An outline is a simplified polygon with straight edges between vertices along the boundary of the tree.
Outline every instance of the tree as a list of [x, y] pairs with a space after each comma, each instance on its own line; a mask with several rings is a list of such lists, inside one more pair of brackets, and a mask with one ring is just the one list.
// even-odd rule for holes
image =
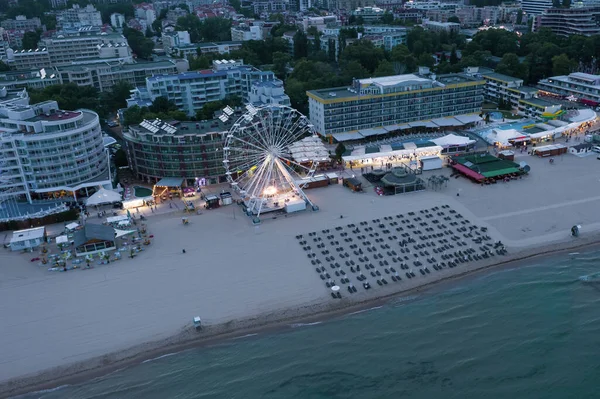
[[552, 74], [555, 76], [563, 75], [567, 75], [571, 72], [577, 67], [577, 63], [569, 58], [565, 53], [552, 57]]
[[390, 56], [391, 61], [398, 63], [400, 68], [403, 72], [408, 73], [415, 71], [417, 67], [417, 62], [415, 58], [411, 53], [407, 46], [403, 45], [400, 45], [393, 47]]
[[383, 60], [376, 69], [373, 76], [378, 77], [391, 76], [395, 74], [395, 71], [393, 66], [389, 61], [385, 60]]
[[123, 34], [126, 38], [130, 47], [135, 54], [140, 58], [148, 59], [151, 57], [154, 47], [154, 42], [150, 39], [146, 38], [142, 33], [134, 29], [123, 27]]
[[231, 20], [219, 17], [211, 17], [213, 18], [208, 18], [203, 21], [200, 27], [200, 31], [202, 36], [203, 41], [231, 41]]
[[456, 46], [453, 46], [451, 50], [450, 58], [449, 61], [451, 65], [455, 65], [458, 61], [457, 51]]
[[84, 108], [96, 110], [102, 117], [104, 108], [100, 104], [98, 90], [90, 86], [79, 86], [74, 83], [62, 84], [49, 86], [41, 90], [28, 89], [29, 94], [31, 99], [31, 103], [37, 103], [49, 100], [53, 100], [57, 101], [60, 108], [66, 110], [74, 110]]
[[10, 70], [10, 67], [6, 64], [4, 62], [0, 61], [0, 72], [5, 72]]
[[435, 61], [432, 55], [430, 54], [421, 54], [418, 59], [417, 62], [419, 66], [425, 66], [430, 68], [434, 66]]
[[562, 4], [563, 8], [570, 8], [571, 4], [571, 1], [569, 0], [562, 0]]
[[381, 23], [384, 24], [391, 25], [394, 21], [394, 17], [392, 13], [388, 11], [387, 10], [381, 18]]
[[38, 48], [38, 43], [40, 39], [41, 34], [37, 31], [28, 31], [30, 32], [25, 32], [25, 33], [22, 40], [22, 45], [23, 49], [28, 50], [30, 49], [33, 50]]
[[118, 168], [128, 166], [128, 162], [126, 154], [126, 152], [121, 148], [116, 151], [114, 158], [114, 162], [116, 167]]
[[170, 111], [174, 111], [178, 109], [175, 103], [163, 96], [159, 96], [153, 101], [151, 106], [149, 107], [149, 111], [155, 113], [166, 113]]
[[553, 8], [560, 8], [561, 4], [561, 1], [559, 0], [552, 0], [552, 4]]
[[374, 46], [372, 42], [367, 40], [358, 40], [345, 48], [342, 54], [342, 59], [345, 61], [350, 61], [354, 60], [359, 62], [368, 72], [374, 72], [381, 60], [385, 59], [385, 54], [383, 49]]
[[295, 34], [293, 38], [293, 49], [294, 59], [306, 58], [308, 55], [308, 40], [306, 35], [303, 31], [299, 30]]
[[461, 22], [457, 15], [453, 15], [448, 18], [447, 22], [458, 23], [460, 24]]
[[121, 122], [125, 125], [132, 125], [141, 123], [144, 119], [144, 114], [148, 112], [148, 108], [142, 108], [136, 105], [126, 109], [123, 113], [124, 117], [124, 121]]
[[286, 53], [280, 52], [275, 52], [272, 57], [273, 59], [273, 71], [277, 76], [279, 78], [283, 80], [286, 76], [286, 69], [288, 64], [292, 59], [290, 55]]
[[345, 64], [342, 70], [342, 76], [344, 84], [350, 84], [353, 79], [359, 79], [368, 77], [369, 73], [358, 61], [353, 60]]
[[526, 67], [522, 64], [516, 54], [512, 53], [508, 53], [503, 56], [496, 69], [496, 72], [510, 76], [516, 77], [522, 79], [527, 79], [527, 71]]
[[522, 24], [523, 16], [523, 12], [522, 10], [518, 10], [517, 14], [516, 23], [517, 25], [521, 25]]
[[345, 145], [341, 142], [336, 146], [335, 153], [335, 158], [337, 161], [341, 161], [342, 159], [342, 157], [346, 151]]

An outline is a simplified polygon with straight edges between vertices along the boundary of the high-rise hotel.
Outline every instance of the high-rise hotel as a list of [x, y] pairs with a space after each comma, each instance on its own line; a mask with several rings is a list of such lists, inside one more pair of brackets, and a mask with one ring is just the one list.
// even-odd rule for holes
[[428, 73], [427, 68], [421, 68], [421, 75], [411, 74], [355, 80], [351, 86], [308, 91], [310, 119], [319, 133], [324, 136], [375, 128], [381, 128], [421, 121], [428, 121], [438, 118], [471, 114], [480, 112], [485, 82], [482, 78], [469, 76], [461, 73], [436, 76]]

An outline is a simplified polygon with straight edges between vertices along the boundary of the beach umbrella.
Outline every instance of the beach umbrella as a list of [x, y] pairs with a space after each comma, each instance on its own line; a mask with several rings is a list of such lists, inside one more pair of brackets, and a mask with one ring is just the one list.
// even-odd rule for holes
[[336, 292], [340, 290], [340, 287], [336, 285], [335, 285], [331, 287], [332, 291]]

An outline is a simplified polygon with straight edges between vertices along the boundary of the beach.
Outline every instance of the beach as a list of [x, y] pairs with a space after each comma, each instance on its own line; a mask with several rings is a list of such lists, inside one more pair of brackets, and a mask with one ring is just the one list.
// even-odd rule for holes
[[[595, 210], [600, 200], [599, 176], [592, 172], [599, 161], [593, 157], [581, 158], [564, 154], [551, 166], [546, 159], [526, 157], [533, 170], [525, 179], [481, 187], [462, 178], [452, 178], [445, 189], [378, 198], [368, 186], [362, 194], [353, 193], [339, 185], [307, 191], [308, 195], [321, 209], [317, 212], [308, 211], [274, 220], [265, 215], [262, 225], [256, 226], [234, 205], [190, 216], [190, 225], [182, 225], [179, 213], [148, 217], [148, 229], [155, 237], [151, 246], [135, 258], [87, 270], [53, 274], [29, 261], [32, 256], [0, 251], [0, 316], [4, 322], [0, 326], [0, 397], [37, 389], [51, 387], [97, 375], [152, 357], [208, 342], [252, 333], [264, 328], [280, 328], [293, 322], [314, 320], [331, 314], [355, 311], [397, 295], [428, 289], [437, 283], [464, 276], [501, 264], [512, 267], [515, 260], [566, 250], [573, 251], [596, 242], [600, 224], [600, 217]], [[421, 278], [406, 280], [399, 284], [379, 287], [334, 301], [294, 237], [310, 232], [444, 205], [448, 205], [476, 225], [487, 227], [490, 236], [506, 245], [509, 255], [466, 264]], [[201, 333], [190, 328], [193, 316], [201, 316], [205, 327]], [[576, 224], [583, 225], [580, 238], [571, 238], [569, 229]]]

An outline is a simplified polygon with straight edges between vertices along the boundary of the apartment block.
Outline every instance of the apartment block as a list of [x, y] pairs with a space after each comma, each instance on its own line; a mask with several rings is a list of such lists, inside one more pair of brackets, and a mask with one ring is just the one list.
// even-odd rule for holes
[[485, 80], [485, 86], [483, 94], [486, 100], [496, 103], [504, 102], [506, 104], [510, 104], [513, 110], [517, 110], [521, 107], [522, 109], [521, 101], [532, 100], [537, 97], [538, 91], [535, 87], [523, 86], [523, 79], [515, 78], [511, 76], [491, 72], [493, 73], [482, 73], [481, 75]]
[[101, 13], [93, 5], [89, 4], [85, 7], [81, 7], [77, 4], [74, 4], [72, 8], [56, 12], [57, 25], [61, 28], [92, 26], [98, 27], [102, 26]]
[[423, 121], [443, 117], [474, 113], [480, 111], [485, 81], [465, 74], [451, 74], [438, 76], [430, 75], [427, 69], [423, 69], [420, 75], [410, 74], [355, 80], [351, 86], [308, 91], [310, 119], [319, 133], [325, 136], [333, 134], [383, 127], [412, 122]]
[[[153, 101], [158, 97], [165, 97], [172, 101], [183, 111], [192, 116], [207, 103], [221, 100], [229, 96], [240, 96], [246, 102], [251, 102], [250, 94], [253, 90], [253, 85], [264, 82], [280, 82], [271, 71], [263, 71], [248, 65], [244, 65], [242, 61], [223, 60], [213, 62], [213, 69], [172, 75], [163, 75], [147, 78], [145, 86], [139, 87], [132, 91], [132, 96], [128, 101], [128, 106], [138, 105], [143, 106]], [[261, 88], [257, 87], [252, 98], [262, 101], [265, 97], [265, 103], [280, 103], [289, 104], [289, 97], [283, 93], [283, 86], [268, 85]]]
[[556, 76], [540, 80], [537, 85], [541, 93], [551, 96], [565, 97], [572, 97], [585, 104], [592, 106], [596, 106], [600, 105], [600, 75], [594, 75], [580, 72], [572, 73], [567, 76]]
[[24, 16], [20, 15], [15, 17], [15, 19], [11, 19], [3, 20], [0, 25], [3, 28], [9, 30], [34, 31], [42, 28], [41, 20], [36, 17], [30, 19]]
[[540, 15], [535, 18], [532, 28], [535, 31], [545, 28], [551, 29], [556, 34], [562, 36], [576, 35], [591, 36], [600, 34], [600, 6], [596, 7], [578, 8], [570, 8], [566, 9], [560, 8], [551, 8], [544, 11]]
[[262, 40], [263, 38], [262, 34], [262, 30], [260, 26], [249, 26], [242, 24], [231, 28], [231, 35], [232, 41], [241, 41], [258, 40]]
[[53, 198], [55, 193], [59, 195], [64, 191], [73, 193], [75, 197], [78, 190], [111, 183], [108, 156], [104, 148], [99, 118], [95, 112], [88, 110], [68, 111], [60, 110], [55, 100], [30, 105], [27, 91], [12, 93], [3, 88], [0, 92], [0, 152], [3, 162], [3, 177], [0, 187], [4, 192], [31, 202], [35, 199]]

